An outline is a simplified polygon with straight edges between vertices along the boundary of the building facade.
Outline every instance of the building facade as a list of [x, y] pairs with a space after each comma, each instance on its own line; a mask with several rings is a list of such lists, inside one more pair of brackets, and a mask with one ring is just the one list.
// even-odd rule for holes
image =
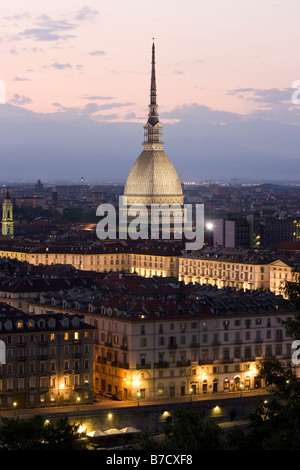
[[182, 255], [178, 260], [178, 279], [187, 283], [210, 284], [219, 288], [228, 287], [233, 287], [237, 289], [250, 290], [262, 289], [271, 291], [279, 295], [282, 291], [285, 281], [293, 281], [293, 267], [279, 259], [274, 261], [270, 258], [268, 253], [246, 250], [213, 248], [215, 249], [204, 249], [195, 254]]
[[258, 364], [260, 360], [276, 358], [291, 366], [291, 348], [292, 340], [278, 321], [294, 317], [292, 306], [282, 308], [278, 303], [280, 298], [260, 291], [236, 296], [234, 290], [229, 296], [227, 291], [219, 297], [213, 291], [211, 297], [199, 291], [190, 298], [140, 301], [129, 297], [122, 306], [119, 295], [105, 302], [92, 301], [81, 309], [78, 303], [72, 307], [67, 308], [62, 296], [61, 301], [56, 297], [55, 302], [48, 298], [30, 304], [30, 308], [37, 315], [43, 312], [65, 312], [76, 314], [76, 307], [85, 317], [85, 321], [96, 328], [94, 351], [94, 375], [95, 391], [103, 391], [131, 400], [177, 397], [190, 397], [218, 392], [234, 392], [246, 390], [253, 390], [265, 387], [258, 375]]
[[113, 272], [123, 272], [136, 273], [141, 276], [146, 277], [158, 276], [165, 277], [174, 277], [186, 283], [210, 284], [222, 288], [227, 286], [246, 290], [265, 289], [280, 294], [285, 280], [293, 281], [294, 269], [293, 265], [267, 252], [246, 250], [239, 248], [229, 248], [205, 247], [197, 252], [182, 254], [181, 250], [169, 244], [162, 243], [154, 248], [147, 248], [147, 243], [133, 250], [128, 245], [116, 244], [118, 243], [86, 248], [78, 247], [71, 248], [65, 247], [56, 248], [55, 246], [32, 247], [23, 245], [0, 247], [0, 257], [24, 261], [37, 266], [41, 264], [47, 266], [60, 264], [65, 265], [71, 265], [80, 270], [100, 272], [104, 273]]
[[159, 248], [147, 248], [146, 244], [140, 249], [132, 250], [130, 245], [118, 243], [105, 245], [105, 243], [95, 247], [71, 247], [37, 246], [32, 247], [28, 244], [16, 244], [13, 246], [0, 247], [0, 257], [5, 258], [16, 259], [20, 261], [24, 261], [37, 266], [40, 264], [47, 266], [55, 265], [59, 264], [64, 265], [71, 265], [80, 270], [101, 272], [107, 273], [111, 271], [116, 272], [135, 272], [145, 277], [158, 276], [167, 277], [171, 276], [178, 277], [178, 264], [177, 255], [181, 252], [166, 244], [161, 243]]
[[43, 406], [73, 405], [93, 402], [93, 326], [84, 323], [82, 315], [42, 315], [38, 317], [34, 315], [29, 315], [2, 304], [0, 319], [0, 340], [5, 352], [0, 365], [0, 409], [12, 409], [31, 408]]
[[[244, 317], [240, 316], [196, 318], [169, 320], [159, 319], [150, 321], [143, 317], [137, 321], [121, 322], [114, 319], [101, 318], [101, 328], [95, 374], [98, 379], [96, 387], [134, 400], [189, 396], [223, 392], [250, 390], [265, 387], [258, 376], [257, 362], [262, 359], [276, 358], [291, 363], [291, 338], [286, 337], [285, 332], [279, 325], [275, 314], [264, 317], [251, 315]], [[286, 314], [282, 318], [291, 316]]]

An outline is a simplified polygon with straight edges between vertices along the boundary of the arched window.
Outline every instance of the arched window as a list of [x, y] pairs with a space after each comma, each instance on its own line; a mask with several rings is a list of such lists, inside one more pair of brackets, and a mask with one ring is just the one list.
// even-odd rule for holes
[[225, 393], [227, 391], [229, 391], [229, 379], [227, 378], [224, 379], [224, 383], [223, 387], [224, 385], [224, 389]]
[[239, 391], [240, 389], [240, 376], [235, 376], [234, 379], [234, 389], [235, 391]]
[[244, 387], [247, 391], [248, 390], [250, 389], [250, 378], [248, 375], [246, 378], [245, 376]]

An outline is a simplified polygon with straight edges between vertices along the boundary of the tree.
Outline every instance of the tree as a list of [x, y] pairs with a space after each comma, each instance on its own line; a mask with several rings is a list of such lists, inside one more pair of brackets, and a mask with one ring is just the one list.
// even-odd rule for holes
[[222, 448], [222, 443], [220, 436], [222, 431], [215, 421], [210, 420], [205, 420], [203, 414], [199, 414], [198, 412], [188, 410], [181, 408], [177, 408], [174, 413], [174, 423], [166, 424], [165, 433], [166, 438], [164, 442], [164, 446], [166, 450], [179, 450], [183, 451], [194, 450], [217, 450]]
[[180, 407], [175, 410], [172, 422], [167, 423], [164, 429], [164, 437], [160, 443], [154, 440], [149, 433], [139, 436], [137, 445], [135, 447], [143, 450], [170, 451], [174, 450], [179, 451], [206, 450], [218, 450], [222, 449], [222, 442], [221, 438], [222, 430], [216, 423], [210, 419], [205, 420], [203, 415], [194, 410], [187, 410]]
[[[272, 395], [272, 399], [259, 402], [254, 410], [249, 417], [249, 427], [245, 436], [229, 434], [227, 437], [227, 445], [232, 447], [239, 444], [243, 449], [270, 450], [300, 450], [300, 378], [296, 375], [295, 370], [278, 360], [274, 360], [269, 360], [261, 361], [259, 365], [259, 376], [265, 380]], [[286, 281], [284, 289], [286, 300], [292, 303], [296, 311], [294, 319], [279, 322], [285, 327], [292, 339], [300, 339], [300, 318], [299, 314], [300, 306], [300, 284], [298, 276], [294, 282]], [[236, 436], [237, 440], [233, 441]]]
[[43, 450], [78, 450], [84, 447], [83, 441], [79, 440], [80, 436], [78, 432], [80, 424], [69, 424], [67, 417], [59, 419], [55, 424], [51, 422], [44, 426], [43, 439], [42, 446], [43, 444]]
[[54, 422], [45, 421], [42, 416], [37, 415], [29, 419], [11, 418], [2, 417], [0, 428], [0, 444], [4, 449], [13, 450], [74, 450], [83, 449], [85, 446], [79, 438], [81, 437], [78, 433], [79, 425], [69, 423], [67, 418], [62, 418]]
[[24, 420], [2, 417], [0, 429], [0, 445], [4, 448], [11, 450], [38, 450], [37, 444], [39, 443], [41, 436], [41, 431], [43, 428], [43, 422], [42, 417], [36, 416], [31, 419]]
[[299, 399], [288, 402], [274, 398], [270, 400], [260, 401], [255, 410], [249, 415], [249, 431], [246, 436], [246, 440], [249, 449], [264, 450], [300, 450], [300, 404]]
[[286, 298], [291, 302], [292, 302], [296, 311], [300, 311], [300, 275], [296, 273], [294, 281], [288, 281], [286, 280], [282, 288], [283, 293]]
[[293, 339], [298, 340], [300, 339], [300, 275], [295, 275], [295, 281], [286, 281], [282, 289], [286, 299], [283, 303], [287, 300], [293, 304], [295, 311], [295, 318], [290, 320], [285, 321], [281, 321], [281, 324], [286, 328], [287, 332]]

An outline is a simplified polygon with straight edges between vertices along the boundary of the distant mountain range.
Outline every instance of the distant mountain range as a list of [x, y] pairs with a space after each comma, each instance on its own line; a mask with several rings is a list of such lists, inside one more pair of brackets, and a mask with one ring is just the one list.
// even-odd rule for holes
[[[86, 181], [125, 181], [132, 165], [142, 150], [143, 130], [143, 123], [119, 122], [97, 122], [86, 116], [70, 116], [66, 113], [40, 114], [7, 104], [0, 106], [0, 122], [1, 182], [21, 180], [79, 180], [83, 176]], [[233, 178], [244, 180], [300, 180], [300, 135], [299, 126], [259, 119], [236, 122], [206, 124], [192, 119], [183, 119], [175, 124], [164, 124], [163, 136], [166, 152], [174, 164], [182, 181], [191, 180], [229, 180]]]

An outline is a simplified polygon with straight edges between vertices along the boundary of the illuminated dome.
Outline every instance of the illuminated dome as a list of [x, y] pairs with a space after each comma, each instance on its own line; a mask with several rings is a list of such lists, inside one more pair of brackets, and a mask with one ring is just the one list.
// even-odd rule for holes
[[127, 196], [128, 204], [134, 204], [138, 203], [147, 205], [152, 204], [160, 204], [165, 203], [169, 205], [174, 204], [183, 204], [183, 196], [181, 184], [177, 173], [171, 161], [163, 149], [159, 150], [144, 150], [140, 155], [134, 164], [131, 170], [126, 183], [124, 192], [124, 196]]
[[148, 121], [144, 127], [144, 132], [145, 136], [143, 145], [144, 149], [133, 165], [125, 185], [124, 194], [127, 198], [127, 205], [138, 204], [150, 205], [153, 204], [178, 204], [183, 205], [183, 194], [180, 180], [173, 164], [163, 149], [163, 142], [161, 141], [162, 127], [158, 118], [156, 99], [155, 57], [155, 47], [153, 43], [152, 50], [152, 68], [151, 79], [150, 100]]

